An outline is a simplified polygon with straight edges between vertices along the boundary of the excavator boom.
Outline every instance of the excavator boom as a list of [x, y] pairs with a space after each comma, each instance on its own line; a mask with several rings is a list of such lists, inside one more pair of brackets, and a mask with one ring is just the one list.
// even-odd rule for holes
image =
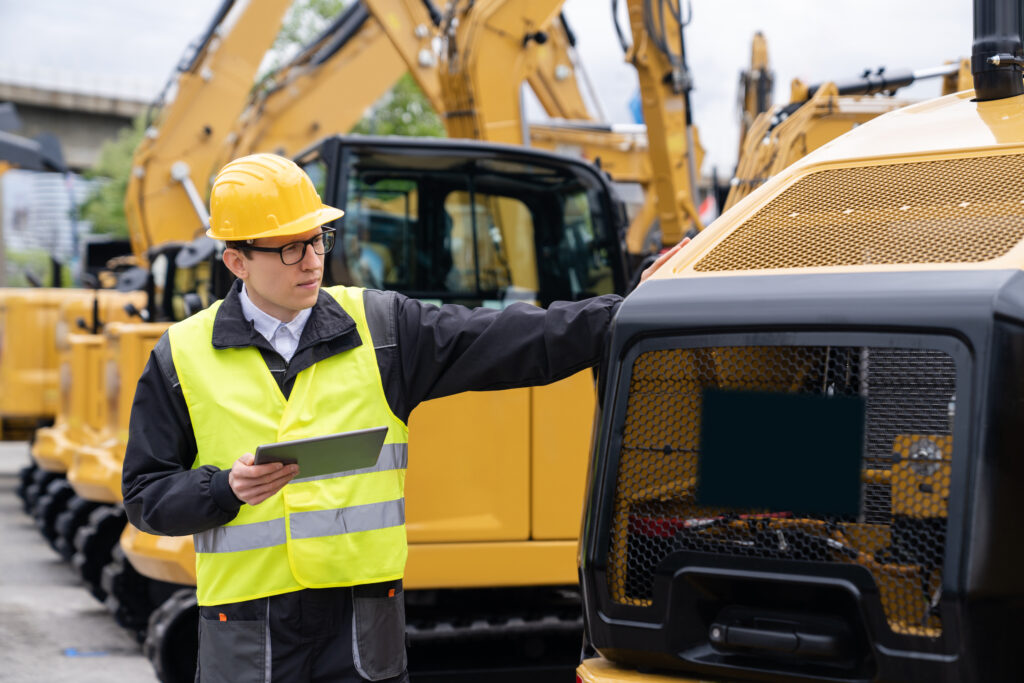
[[125, 201], [125, 211], [134, 254], [145, 261], [151, 248], [168, 242], [188, 241], [204, 231], [208, 220], [199, 188], [205, 188], [222, 139], [244, 106], [263, 56], [273, 41], [290, 0], [262, 0], [238, 4], [229, 0], [222, 5], [193, 58], [183, 66], [174, 83], [174, 98], [163, 105], [135, 153]]

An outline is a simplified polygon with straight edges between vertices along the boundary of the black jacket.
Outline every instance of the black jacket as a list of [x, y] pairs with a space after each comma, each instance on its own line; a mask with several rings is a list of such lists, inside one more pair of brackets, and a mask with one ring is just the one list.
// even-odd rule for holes
[[[364, 300], [386, 398], [393, 413], [405, 422], [419, 402], [467, 391], [494, 390], [552, 383], [598, 363], [606, 340], [606, 331], [621, 298], [612, 294], [577, 302], [557, 302], [544, 309], [518, 302], [502, 310], [445, 305], [439, 307], [392, 292], [365, 290]], [[228, 471], [206, 466], [191, 470], [197, 449], [190, 418], [171, 358], [167, 334], [156, 345], [139, 381], [133, 403], [122, 480], [124, 504], [130, 522], [142, 530], [161, 535], [188, 535], [228, 523], [236, 516], [241, 504], [228, 485]], [[286, 397], [298, 373], [318, 361], [367, 342], [359, 337], [354, 321], [331, 296], [321, 290], [291, 362], [287, 363], [243, 315], [239, 295], [242, 283], [236, 282], [215, 316], [212, 341], [214, 348], [258, 347]]]

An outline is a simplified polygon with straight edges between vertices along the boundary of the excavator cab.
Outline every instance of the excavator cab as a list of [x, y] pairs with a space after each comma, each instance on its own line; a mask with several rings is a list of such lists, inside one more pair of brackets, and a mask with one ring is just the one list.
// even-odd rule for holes
[[395, 290], [431, 302], [500, 307], [519, 300], [545, 305], [556, 300], [575, 300], [624, 290], [626, 264], [620, 237], [626, 214], [605, 176], [587, 163], [552, 154], [470, 141], [333, 137], [299, 157], [299, 162], [314, 180], [325, 202], [343, 209], [346, 215], [337, 222], [338, 242], [328, 261], [326, 282]]

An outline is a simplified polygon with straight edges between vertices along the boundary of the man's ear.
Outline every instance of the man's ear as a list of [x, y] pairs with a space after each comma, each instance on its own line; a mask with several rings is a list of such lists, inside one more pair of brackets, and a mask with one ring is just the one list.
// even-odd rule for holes
[[222, 260], [225, 266], [238, 278], [244, 280], [247, 276], [248, 272], [247, 265], [247, 260], [239, 250], [232, 248], [226, 248], [222, 254]]

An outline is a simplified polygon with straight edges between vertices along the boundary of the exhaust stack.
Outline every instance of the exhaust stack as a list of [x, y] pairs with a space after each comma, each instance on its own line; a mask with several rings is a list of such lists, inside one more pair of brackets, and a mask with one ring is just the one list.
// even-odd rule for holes
[[1024, 94], [1024, 81], [1022, 77], [1024, 65], [1024, 52], [1021, 41], [1022, 19], [1020, 0], [974, 0], [974, 38], [971, 65], [977, 100], [982, 101], [1001, 99]]

